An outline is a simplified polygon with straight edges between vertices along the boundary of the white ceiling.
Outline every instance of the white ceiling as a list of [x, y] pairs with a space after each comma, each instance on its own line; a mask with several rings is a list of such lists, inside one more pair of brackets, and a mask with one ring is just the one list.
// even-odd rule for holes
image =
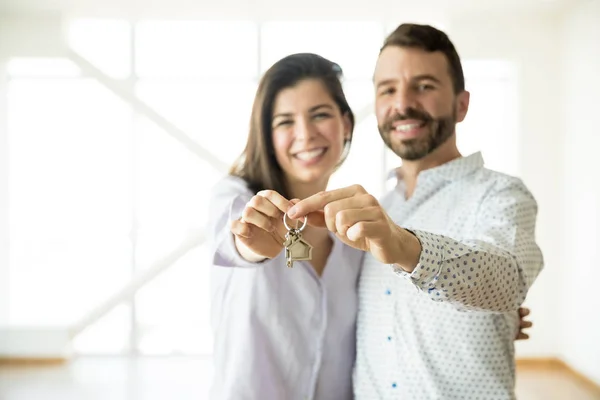
[[269, 19], [273, 18], [298, 19], [368, 19], [377, 18], [394, 22], [398, 20], [408, 20], [417, 16], [424, 18], [432, 16], [446, 18], [469, 15], [491, 15], [502, 11], [509, 14], [537, 12], [559, 12], [581, 0], [421, 0], [420, 2], [404, 0], [176, 0], [0, 0], [0, 16], [16, 13], [35, 13], [56, 11], [66, 15], [143, 17], [148, 16], [164, 18], [240, 18]]

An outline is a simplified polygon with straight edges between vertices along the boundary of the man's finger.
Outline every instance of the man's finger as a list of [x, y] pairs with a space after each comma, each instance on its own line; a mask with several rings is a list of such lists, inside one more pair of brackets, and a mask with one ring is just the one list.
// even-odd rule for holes
[[523, 328], [528, 328], [532, 327], [533, 323], [530, 321], [523, 320], [521, 321], [520, 322], [520, 328], [525, 329]]
[[520, 307], [519, 309], [519, 313], [520, 317], [524, 317], [530, 314], [530, 310], [528, 308], [524, 307]]
[[[336, 231], [345, 236], [347, 230], [359, 223], [374, 222], [378, 220], [381, 215], [378, 208], [374, 207], [370, 207], [364, 208], [347, 209], [340, 211], [335, 214], [335, 223]], [[359, 233], [358, 231], [354, 233]]]
[[322, 228], [327, 228], [324, 212], [322, 211], [314, 211], [316, 212], [312, 212], [307, 215], [307, 225]]
[[360, 193], [367, 193], [359, 184], [347, 187], [330, 191], [320, 192], [307, 198], [302, 200], [286, 212], [292, 218], [300, 218], [312, 212], [323, 210], [326, 205], [332, 202], [350, 197]]
[[359, 241], [366, 238], [375, 239], [374, 243], [379, 243], [376, 239], [380, 239], [381, 234], [382, 230], [382, 226], [380, 222], [360, 221], [349, 228], [346, 232], [346, 237], [350, 240], [354, 242]]
[[522, 332], [519, 332], [516, 338], [516, 340], [525, 340], [529, 339], [529, 335]]

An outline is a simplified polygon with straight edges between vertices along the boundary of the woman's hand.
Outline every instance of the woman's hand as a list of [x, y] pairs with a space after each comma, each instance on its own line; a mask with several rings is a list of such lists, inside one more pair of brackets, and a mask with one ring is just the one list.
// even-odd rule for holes
[[[246, 205], [239, 220], [232, 221], [231, 228], [238, 251], [242, 257], [251, 262], [256, 262], [275, 257], [281, 252], [287, 231], [283, 223], [283, 215], [294, 204], [275, 191], [271, 190], [264, 190], [256, 194]], [[289, 224], [291, 219], [287, 219]]]

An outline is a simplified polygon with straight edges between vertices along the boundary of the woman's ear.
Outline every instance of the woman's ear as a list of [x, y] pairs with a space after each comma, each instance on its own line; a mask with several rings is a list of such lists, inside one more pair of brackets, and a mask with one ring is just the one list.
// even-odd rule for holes
[[343, 116], [344, 134], [344, 139], [345, 141], [349, 141], [352, 137], [352, 128], [353, 128], [351, 120], [349, 115], [347, 111]]

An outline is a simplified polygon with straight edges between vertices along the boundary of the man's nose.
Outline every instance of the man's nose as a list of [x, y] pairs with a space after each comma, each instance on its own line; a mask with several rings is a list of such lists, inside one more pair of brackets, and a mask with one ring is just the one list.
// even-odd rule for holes
[[401, 89], [396, 92], [394, 97], [393, 102], [394, 111], [401, 115], [406, 115], [406, 110], [410, 108], [415, 109], [416, 107], [416, 101], [415, 97], [411, 91], [405, 89]]

